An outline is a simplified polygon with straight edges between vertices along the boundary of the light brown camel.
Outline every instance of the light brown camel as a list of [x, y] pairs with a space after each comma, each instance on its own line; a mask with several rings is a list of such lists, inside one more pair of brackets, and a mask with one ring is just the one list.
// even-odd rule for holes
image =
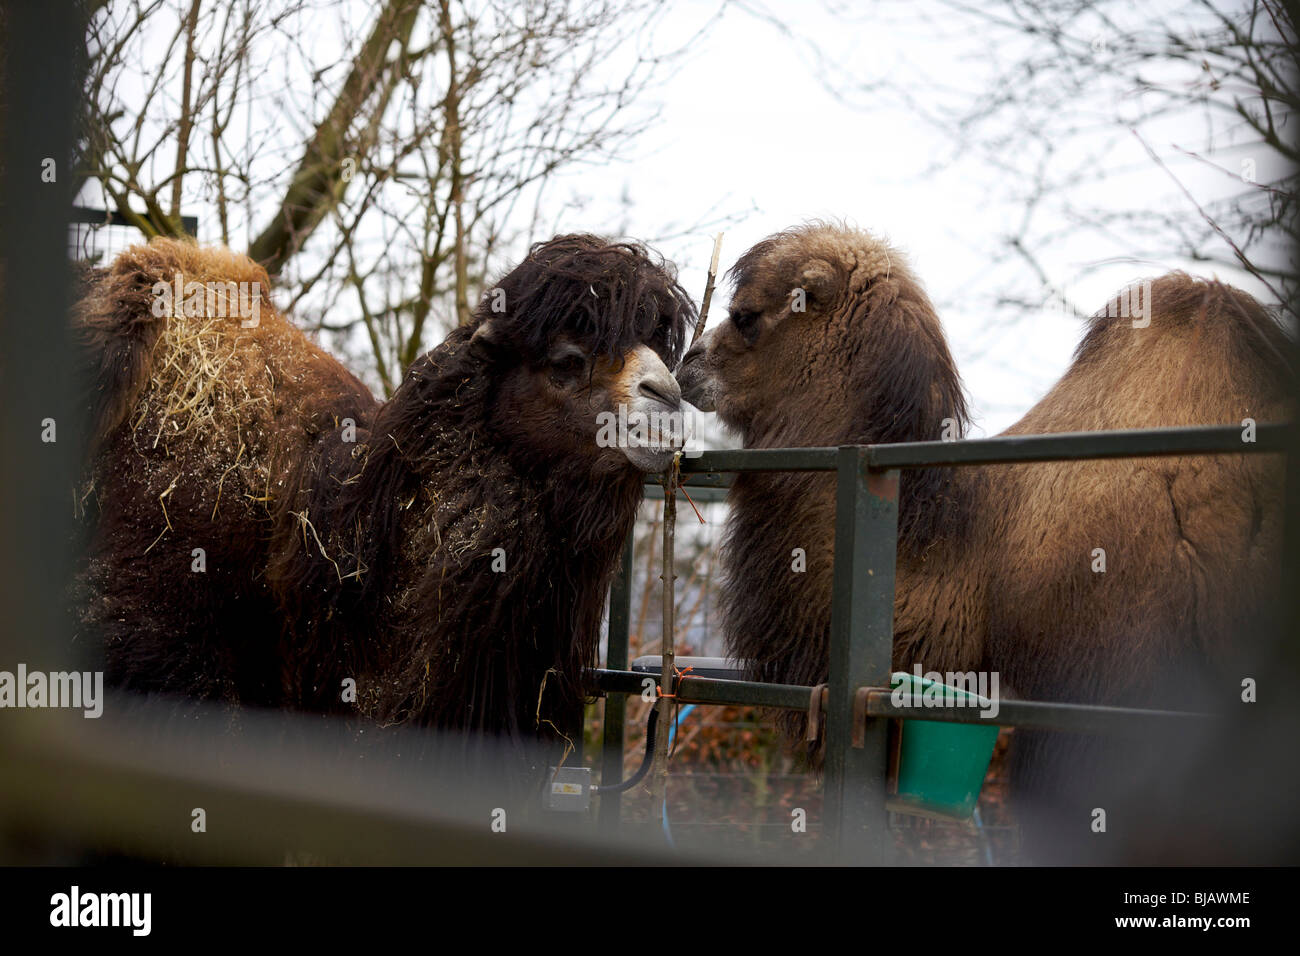
[[[900, 497], [893, 665], [905, 671], [998, 671], [1002, 689], [1025, 699], [1200, 708], [1240, 701], [1241, 681], [1258, 664], [1253, 643], [1277, 589], [1282, 522], [1282, 465], [1278, 456], [1226, 455], [927, 469], [903, 473]], [[935, 440], [962, 436], [969, 418], [961, 384], [934, 309], [901, 253], [865, 232], [816, 223], [775, 235], [752, 248], [734, 265], [730, 316], [692, 348], [678, 374], [685, 398], [739, 432], [747, 449]], [[1136, 297], [1092, 317], [1070, 369], [1008, 434], [1278, 422], [1288, 418], [1289, 345], [1277, 322], [1247, 294], [1220, 283], [1172, 273], [1149, 284], [1149, 302]], [[730, 493], [731, 515], [724, 547], [723, 624], [730, 654], [747, 661], [755, 679], [812, 685], [827, 678], [835, 498], [833, 477], [804, 473], [739, 474]], [[1036, 771], [1050, 775], [1022, 733], [1014, 771], [1024, 793]], [[1090, 793], [1042, 794], [1043, 804], [1077, 802], [1095, 807]], [[807, 551], [807, 573], [791, 570], [796, 547]], [[797, 740], [803, 719], [792, 715], [783, 726]], [[1085, 817], [1068, 822], [1087, 834]]]

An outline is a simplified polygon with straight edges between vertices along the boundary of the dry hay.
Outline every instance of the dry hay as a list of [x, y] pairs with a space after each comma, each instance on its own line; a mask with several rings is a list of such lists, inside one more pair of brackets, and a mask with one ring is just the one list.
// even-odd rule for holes
[[242, 328], [239, 317], [207, 314], [187, 315], [180, 308], [165, 323], [150, 356], [148, 382], [128, 420], [130, 437], [135, 453], [132, 467], [143, 470], [159, 502], [160, 531], [145, 553], [174, 528], [167, 504], [180, 482], [188, 487], [188, 501], [199, 501], [194, 518], [216, 520], [222, 506], [249, 508], [258, 519], [265, 517], [272, 490], [268, 454], [275, 399], [275, 377], [266, 361], [266, 328]]
[[188, 316], [181, 314], [170, 316], [153, 349], [150, 383], [137, 407], [132, 428], [133, 434], [149, 419], [157, 425], [150, 447], [156, 448], [166, 431], [168, 438], [191, 434], [198, 438], [234, 426], [237, 448], [245, 445], [239, 435], [241, 415], [253, 406], [269, 407], [274, 379], [266, 365], [261, 366], [266, 385], [251, 384], [247, 359], [239, 347], [252, 337], [245, 334], [237, 319], [204, 315]]

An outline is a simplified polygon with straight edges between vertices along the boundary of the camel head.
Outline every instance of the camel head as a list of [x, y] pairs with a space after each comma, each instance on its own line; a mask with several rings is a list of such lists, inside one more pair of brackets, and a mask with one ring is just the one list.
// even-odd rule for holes
[[483, 295], [468, 349], [490, 367], [486, 376], [495, 383], [492, 411], [488, 418], [522, 459], [534, 467], [579, 459], [590, 462], [592, 473], [615, 473], [632, 469], [662, 471], [681, 444], [681, 392], [670, 370], [680, 358], [686, 326], [695, 322], [695, 308], [668, 266], [639, 244], [610, 241], [591, 235], [566, 235], [533, 246], [525, 260]]
[[816, 222], [769, 237], [746, 252], [729, 271], [733, 292], [726, 321], [707, 332], [687, 354], [677, 376], [685, 399], [704, 411], [716, 411], [723, 422], [741, 434], [747, 446], [809, 445], [941, 438], [942, 419], [953, 418], [959, 430], [966, 424], [966, 405], [957, 373], [932, 305], [899, 253], [868, 233]]

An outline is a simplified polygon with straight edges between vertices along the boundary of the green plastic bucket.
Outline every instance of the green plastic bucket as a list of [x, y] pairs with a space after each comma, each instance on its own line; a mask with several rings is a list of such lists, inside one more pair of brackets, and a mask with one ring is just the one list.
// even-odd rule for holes
[[999, 732], [999, 726], [989, 723], [968, 724], [925, 720], [922, 696], [927, 688], [942, 687], [942, 691], [931, 690], [931, 694], [942, 693], [957, 699], [970, 700], [972, 707], [979, 707], [979, 697], [960, 688], [901, 672], [891, 674], [891, 689], [905, 688], [916, 702], [917, 718], [900, 720], [895, 731], [896, 792], [889, 796], [888, 809], [898, 812], [945, 819], [968, 820], [975, 808]]

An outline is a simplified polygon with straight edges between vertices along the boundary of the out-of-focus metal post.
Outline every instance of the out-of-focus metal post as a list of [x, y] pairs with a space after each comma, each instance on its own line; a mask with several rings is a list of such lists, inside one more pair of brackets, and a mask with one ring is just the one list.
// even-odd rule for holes
[[[629, 661], [629, 638], [634, 542], [634, 532], [630, 532], [624, 546], [620, 568], [611, 585], [610, 596], [606, 668], [626, 671]], [[605, 695], [600, 786], [608, 786], [621, 782], [623, 772], [626, 696], [620, 693], [611, 693]], [[618, 827], [621, 804], [621, 793], [606, 793], [599, 797], [598, 821], [601, 829], [614, 829]]]
[[837, 501], [825, 767], [824, 832], [830, 858], [838, 863], [887, 863], [887, 719], [867, 718], [858, 688], [888, 686], [891, 661], [899, 475], [898, 469], [868, 471], [866, 448], [847, 446], [837, 449]]

